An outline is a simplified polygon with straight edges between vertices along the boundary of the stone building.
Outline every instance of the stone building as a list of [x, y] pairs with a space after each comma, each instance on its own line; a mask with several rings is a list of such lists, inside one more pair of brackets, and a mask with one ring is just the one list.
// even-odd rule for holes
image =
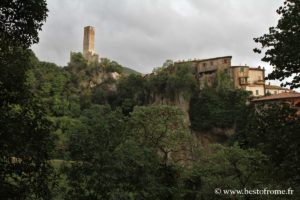
[[231, 66], [230, 69], [230, 74], [236, 88], [241, 88], [251, 92], [253, 96], [264, 96], [265, 94], [265, 71], [262, 67], [254, 68], [247, 66]]
[[290, 92], [294, 92], [292, 90], [278, 86], [274, 85], [270, 85], [270, 83], [265, 85], [266, 94], [272, 95], [277, 94]]
[[223, 71], [228, 73], [234, 84], [236, 88], [241, 88], [251, 92], [253, 96], [261, 96], [265, 95], [265, 72], [263, 68], [257, 67], [259, 68], [254, 68], [247, 66], [232, 66], [231, 63], [232, 56], [222, 56], [224, 57], [219, 57], [204, 59], [198, 59], [186, 61], [179, 61], [174, 63], [192, 63], [192, 65], [195, 69], [196, 75], [199, 81], [200, 87], [201, 89], [206, 85], [211, 86], [215, 79], [216, 79], [217, 71]]
[[175, 64], [186, 63], [191, 63], [192, 65], [195, 69], [196, 75], [199, 81], [200, 87], [201, 88], [202, 88], [206, 85], [211, 86], [214, 81], [216, 78], [216, 73], [218, 70], [225, 71], [229, 69], [231, 65], [231, 60], [232, 56], [226, 56], [222, 57], [218, 57], [205, 59], [198, 59], [186, 61], [181, 61], [175, 62]]
[[95, 53], [95, 47], [94, 49], [95, 39], [95, 28], [91, 26], [87, 26], [85, 27], [84, 28], [83, 46], [83, 55], [85, 59], [89, 62], [98, 62], [99, 60], [99, 55]]
[[[95, 62], [99, 62], [99, 56], [95, 51], [95, 28], [91, 26], [88, 26], [84, 27], [83, 45], [83, 50], [82, 54], [84, 58], [89, 62], [87, 63]], [[70, 55], [71, 59], [69, 60], [72, 60], [72, 55], [74, 55], [74, 53], [72, 51]]]
[[275, 94], [268, 96], [261, 97], [256, 99], [254, 99], [250, 102], [256, 103], [265, 102], [285, 102], [289, 104], [292, 107], [297, 109], [297, 115], [300, 116], [300, 93], [294, 92], [295, 91], [292, 91], [288, 92], [283, 92], [279, 94]]

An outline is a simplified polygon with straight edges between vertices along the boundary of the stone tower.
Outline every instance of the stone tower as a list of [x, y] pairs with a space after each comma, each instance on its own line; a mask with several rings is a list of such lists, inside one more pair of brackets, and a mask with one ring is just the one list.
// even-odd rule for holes
[[95, 36], [95, 28], [91, 26], [88, 26], [84, 27], [83, 47], [83, 55], [85, 59], [89, 62], [97, 62], [99, 61], [99, 57], [95, 52], [94, 46]]

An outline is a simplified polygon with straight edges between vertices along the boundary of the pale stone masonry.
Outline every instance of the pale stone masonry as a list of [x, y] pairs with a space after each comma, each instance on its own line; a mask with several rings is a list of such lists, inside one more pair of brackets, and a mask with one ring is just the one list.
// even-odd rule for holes
[[89, 62], [98, 62], [99, 60], [99, 55], [95, 53], [95, 28], [91, 26], [88, 26], [84, 27], [83, 47], [83, 55], [85, 59]]
[[93, 54], [95, 53], [94, 46], [95, 32], [95, 28], [91, 26], [87, 26], [85, 27], [84, 28], [83, 46], [83, 53], [84, 57], [87, 57], [88, 54]]
[[210, 86], [216, 78], [217, 71], [224, 71], [229, 75], [233, 82], [235, 87], [243, 89], [251, 92], [253, 96], [265, 96], [265, 69], [258, 67], [254, 68], [247, 66], [232, 66], [231, 63], [232, 56], [222, 56], [224, 57], [219, 57], [204, 59], [198, 59], [186, 61], [179, 61], [174, 63], [183, 63], [187, 62], [192, 63], [192, 66], [195, 67], [196, 74], [199, 81], [199, 87], [202, 88], [206, 85]]
[[231, 78], [232, 78], [236, 88], [241, 88], [251, 92], [253, 96], [264, 96], [265, 94], [265, 71], [263, 68], [259, 67], [255, 68], [247, 66], [231, 66], [230, 68]]
[[270, 95], [283, 93], [292, 92], [294, 91], [292, 90], [278, 86], [272, 85], [269, 83], [270, 84], [266, 84], [265, 87], [266, 90], [266, 94]]
[[[84, 27], [83, 45], [83, 53], [82, 51], [83, 57], [89, 62], [87, 63], [95, 62], [99, 62], [99, 55], [95, 53], [95, 28], [91, 26], [88, 26]], [[74, 54], [72, 51], [70, 54], [70, 59], [72, 62], [72, 57]]]

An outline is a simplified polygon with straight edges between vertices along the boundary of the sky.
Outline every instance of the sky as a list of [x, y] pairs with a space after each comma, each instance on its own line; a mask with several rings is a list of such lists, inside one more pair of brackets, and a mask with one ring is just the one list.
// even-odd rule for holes
[[83, 34], [83, 28], [88, 25], [94, 26], [96, 30], [95, 39], [95, 50], [99, 55], [116, 61], [122, 65], [144, 73], [149, 73], [156, 67], [161, 66], [167, 59], [176, 60], [201, 59], [232, 55], [232, 65], [247, 65], [253, 67], [261, 66], [266, 68], [267, 74], [272, 69], [268, 64], [260, 61], [263, 55], [253, 53], [253, 48], [260, 46], [253, 41], [253, 38], [261, 36], [268, 32], [269, 27], [276, 26], [279, 18], [275, 10], [283, 4], [283, 0], [153, 0], [48, 0], [48, 18], [39, 35], [41, 41], [32, 47], [39, 60], [53, 62], [61, 66], [66, 66], [69, 61], [70, 52], [82, 52]]

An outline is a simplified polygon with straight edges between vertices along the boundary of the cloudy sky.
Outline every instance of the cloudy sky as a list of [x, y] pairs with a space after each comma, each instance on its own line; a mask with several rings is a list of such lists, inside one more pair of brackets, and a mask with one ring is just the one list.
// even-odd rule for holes
[[49, 15], [43, 29], [40, 33], [40, 42], [32, 47], [34, 51], [40, 60], [53, 62], [64, 67], [69, 60], [70, 51], [82, 52], [83, 26], [91, 25], [96, 28], [95, 48], [101, 57], [106, 57], [116, 61], [123, 65], [144, 73], [151, 72], [154, 67], [161, 66], [164, 61], [168, 59], [176, 60], [217, 57], [229, 55], [233, 56], [232, 65], [249, 65], [255, 67], [259, 65], [266, 67], [268, 72], [272, 68], [265, 63], [260, 62], [261, 55], [254, 54], [252, 49], [258, 45], [254, 43], [253, 38], [268, 32], [268, 27], [277, 25], [278, 16], [275, 10], [282, 4], [284, 0], [164, 0], [48, 0]]

